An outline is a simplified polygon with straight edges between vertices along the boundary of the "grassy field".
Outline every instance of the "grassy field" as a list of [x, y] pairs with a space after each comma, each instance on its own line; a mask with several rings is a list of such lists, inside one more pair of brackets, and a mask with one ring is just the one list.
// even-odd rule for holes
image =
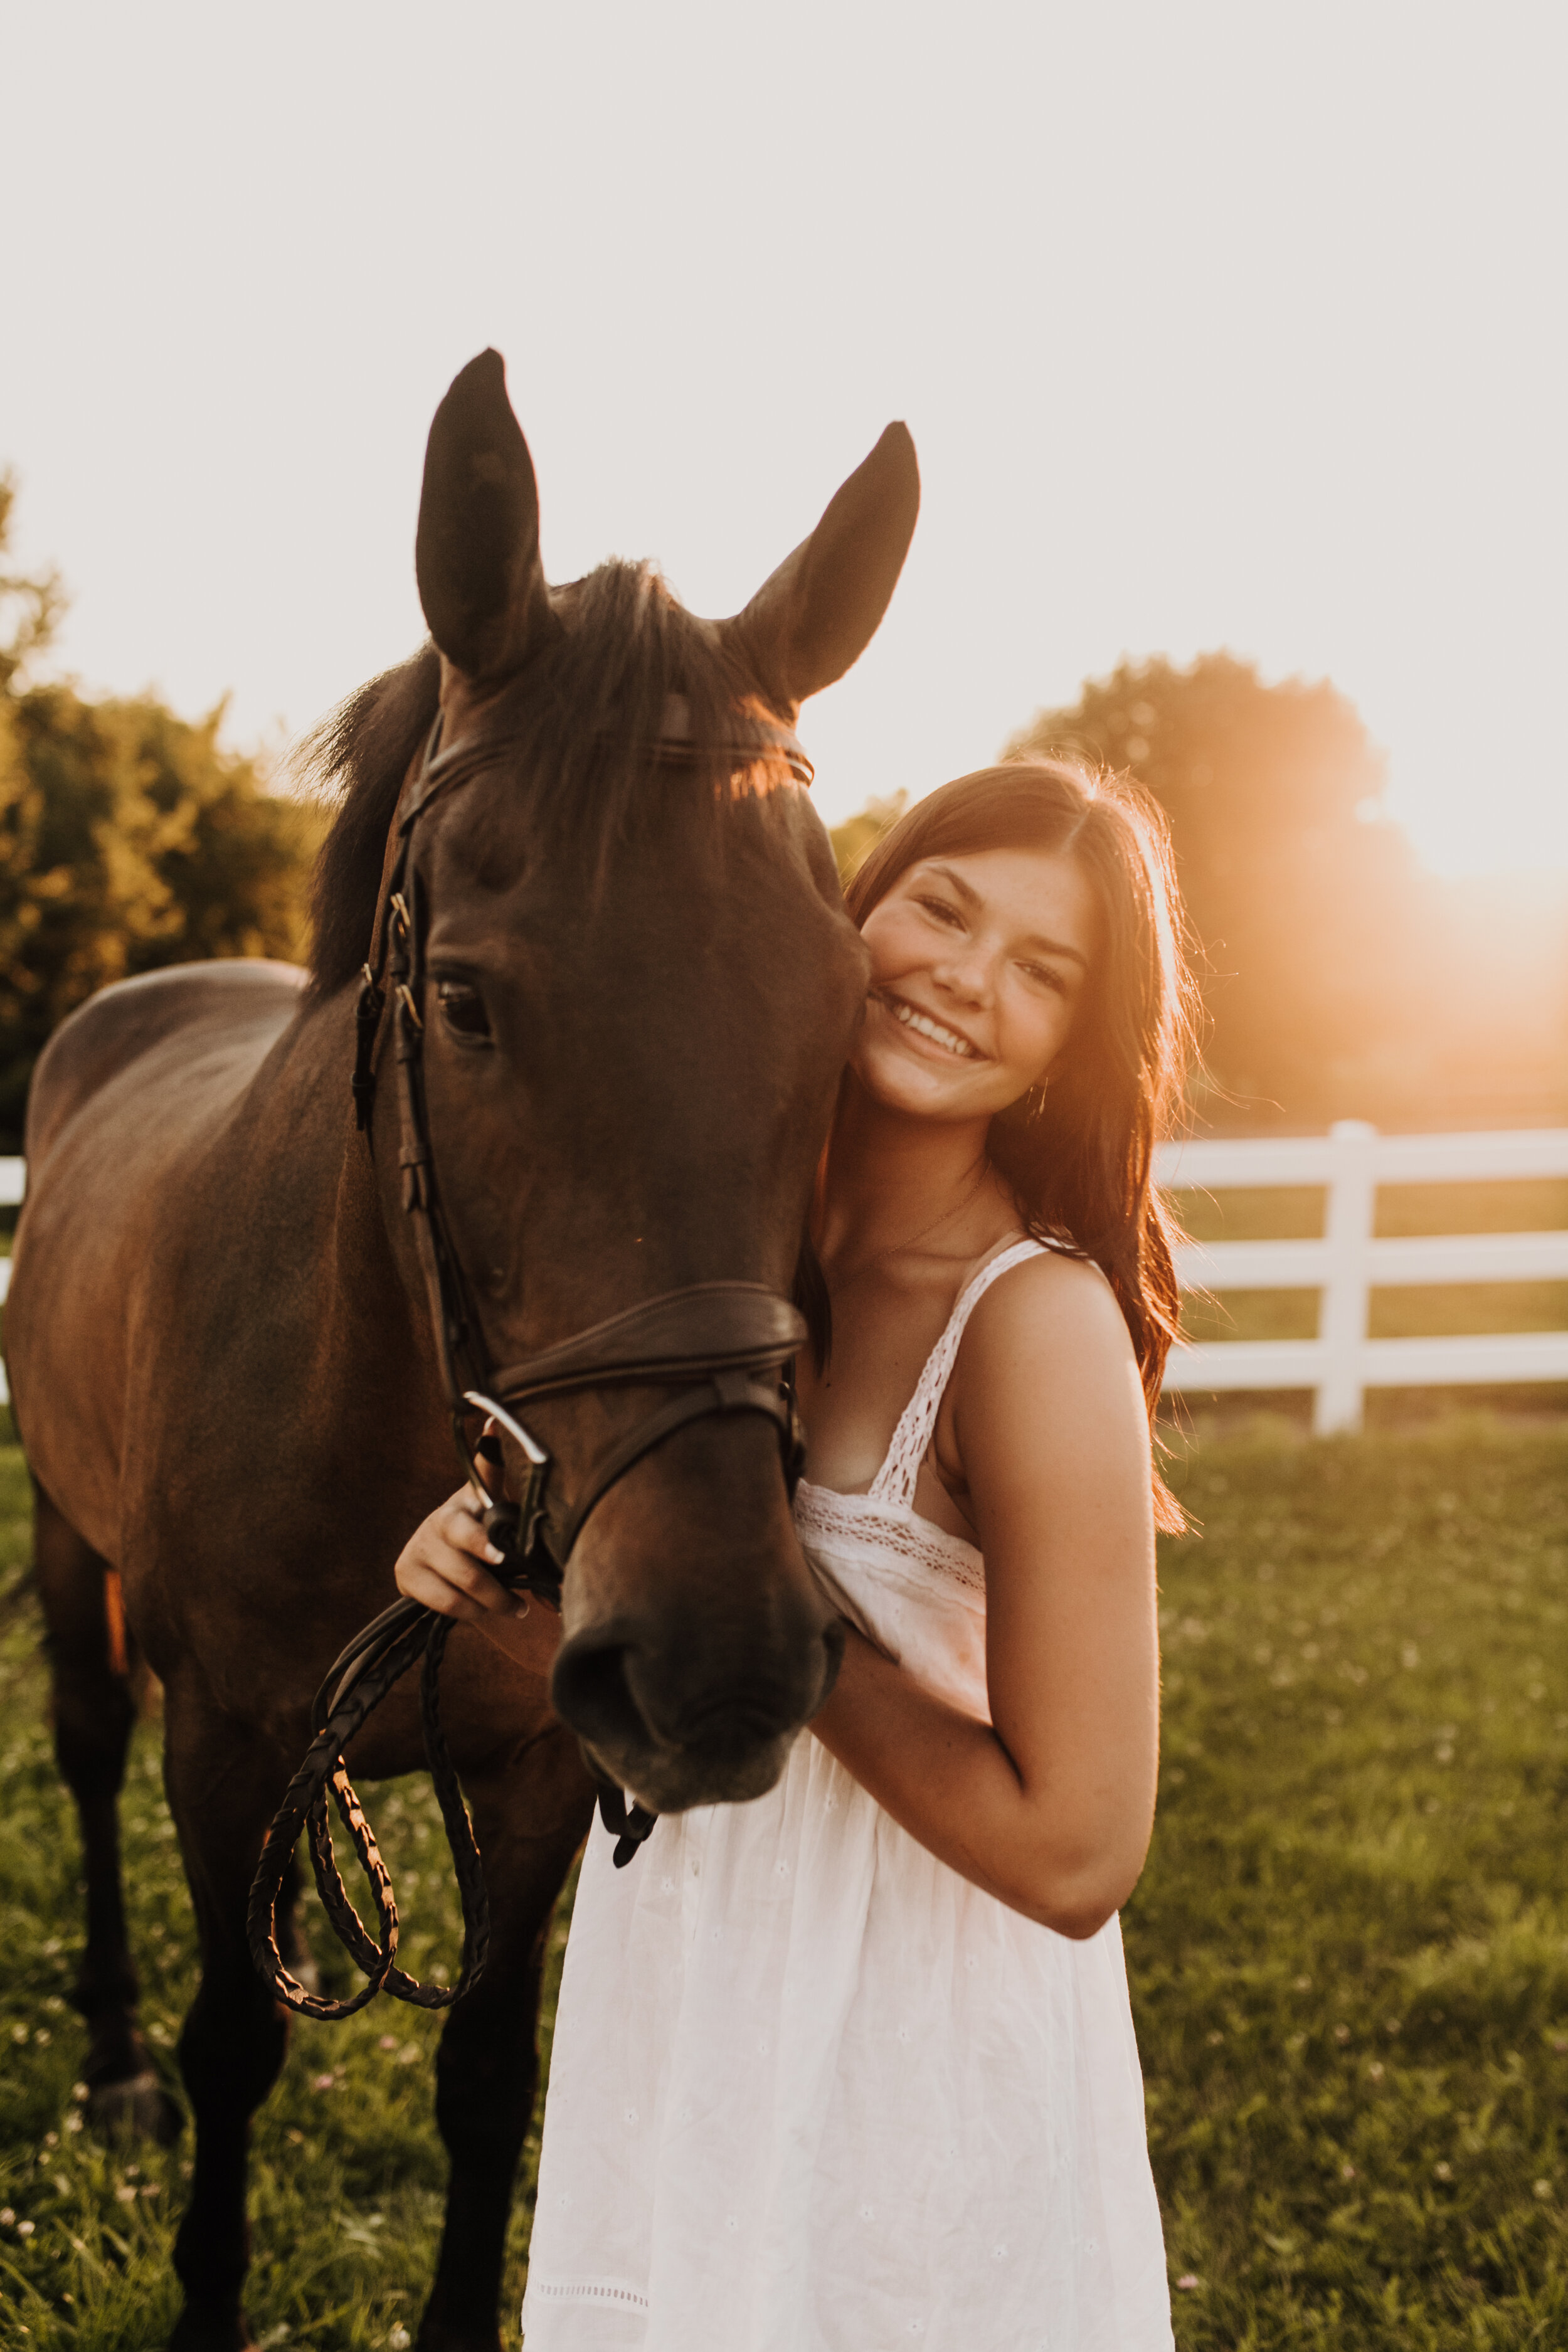
[[[1166, 1548], [1163, 1578], [1167, 1705], [1161, 1811], [1150, 1866], [1123, 1918], [1182, 2352], [1436, 2352], [1568, 2344], [1568, 1914], [1562, 1864], [1568, 1799], [1568, 1451], [1563, 1428], [1474, 1420], [1413, 1433], [1309, 1445], [1280, 1423], [1189, 1446], [1175, 1476], [1202, 1532]], [[0, 2345], [130, 2352], [162, 2343], [174, 2308], [167, 2255], [189, 2151], [102, 2147], [82, 2129], [73, 2090], [82, 2042], [64, 1995], [79, 1936], [76, 1840], [48, 1757], [17, 1454], [0, 1452]], [[433, 2021], [383, 2004], [348, 2026], [297, 2028], [286, 2074], [256, 2126], [252, 2315], [262, 2342], [330, 2351], [405, 2344], [416, 2325], [438, 2227], [441, 2163], [430, 2116]], [[153, 2038], [167, 2053], [193, 1980], [189, 1925], [149, 1727], [140, 1737], [124, 1808], [132, 1923]], [[425, 1968], [451, 1949], [453, 1915], [426, 1791], [408, 1781], [374, 1802]], [[520, 2290], [529, 2217], [519, 2200], [509, 2294]]]
[[1270, 1430], [1192, 1453], [1179, 1484], [1203, 1533], [1169, 1548], [1163, 1574], [1167, 1723], [1160, 1818], [1151, 1865], [1124, 1923], [1173, 2275], [1179, 2343], [1207, 2352], [1364, 2347], [1403, 2352], [1568, 2344], [1568, 1900], [1562, 1874], [1568, 1776], [1568, 1456], [1563, 1430], [1476, 1423], [1411, 1435], [1307, 1445]]

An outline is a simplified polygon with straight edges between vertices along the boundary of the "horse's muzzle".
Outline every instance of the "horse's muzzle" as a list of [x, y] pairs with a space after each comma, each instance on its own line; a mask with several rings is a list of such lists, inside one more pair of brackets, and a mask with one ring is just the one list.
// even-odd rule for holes
[[639, 1629], [625, 1623], [586, 1628], [565, 1640], [554, 1664], [551, 1695], [558, 1715], [579, 1737], [600, 1772], [657, 1812], [675, 1812], [708, 1803], [745, 1801], [765, 1793], [778, 1780], [795, 1736], [823, 1705], [833, 1685], [845, 1647], [843, 1623], [823, 1610], [818, 1622], [802, 1622], [793, 1641], [772, 1643], [766, 1662], [725, 1657], [722, 1643], [681, 1641], [679, 1628]]

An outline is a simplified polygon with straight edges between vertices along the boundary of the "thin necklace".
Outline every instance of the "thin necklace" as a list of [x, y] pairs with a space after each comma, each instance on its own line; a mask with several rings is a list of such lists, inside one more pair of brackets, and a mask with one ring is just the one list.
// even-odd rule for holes
[[989, 1172], [989, 1164], [983, 1152], [975, 1181], [963, 1199], [942, 1213], [926, 1226], [911, 1236], [883, 1246], [866, 1258], [840, 1287], [848, 1286], [888, 1255], [915, 1249], [941, 1227], [965, 1210], [978, 1195]]

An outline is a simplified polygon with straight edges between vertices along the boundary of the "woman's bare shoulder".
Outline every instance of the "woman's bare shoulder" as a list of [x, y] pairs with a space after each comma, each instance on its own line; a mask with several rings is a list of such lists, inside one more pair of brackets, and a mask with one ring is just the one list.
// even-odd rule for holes
[[972, 1364], [1028, 1357], [1065, 1355], [1080, 1359], [1086, 1346], [1098, 1356], [1109, 1348], [1119, 1360], [1131, 1352], [1131, 1338], [1110, 1282], [1097, 1264], [1062, 1251], [1047, 1249], [1012, 1267], [992, 1283], [973, 1309], [960, 1353], [960, 1365], [966, 1351]]
[[[976, 1501], [994, 1508], [1008, 1496], [1023, 1514], [1016, 1526], [1038, 1531], [1078, 1497], [1123, 1493], [1146, 1507], [1148, 1424], [1141, 1376], [1128, 1328], [1109, 1282], [1098, 1266], [1057, 1252], [1033, 1257], [997, 1277], [973, 1312], [945, 1401], [946, 1468], [961, 1476]], [[1008, 1541], [1006, 1524], [983, 1528], [988, 1560], [994, 1544]]]
[[1142, 1414], [1142, 1385], [1128, 1328], [1109, 1282], [1097, 1265], [1058, 1252], [1042, 1252], [999, 1275], [975, 1306], [960, 1347], [937, 1426], [938, 1455], [947, 1475], [969, 1477], [976, 1464], [1025, 1448], [1032, 1458], [1043, 1459], [1037, 1439], [1043, 1422], [1061, 1431], [1109, 1426]]

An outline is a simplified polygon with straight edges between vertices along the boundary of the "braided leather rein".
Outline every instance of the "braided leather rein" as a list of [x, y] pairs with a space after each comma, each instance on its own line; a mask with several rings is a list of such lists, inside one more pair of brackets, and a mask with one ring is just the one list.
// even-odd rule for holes
[[[414, 827], [429, 806], [516, 749], [515, 737], [478, 738], [441, 751], [438, 718], [398, 823], [396, 853], [380, 902], [356, 1013], [357, 1054], [352, 1086], [358, 1129], [368, 1132], [376, 1088], [375, 1055], [388, 1005], [395, 1026], [404, 1210], [412, 1218], [457, 1451], [491, 1541], [503, 1554], [500, 1580], [558, 1610], [566, 1562], [589, 1515], [620, 1476], [678, 1429], [707, 1415], [760, 1412], [774, 1423], [791, 1498], [805, 1456], [788, 1367], [806, 1331], [791, 1302], [757, 1284], [710, 1281], [647, 1299], [512, 1367], [492, 1370], [442, 1206], [426, 1117], [423, 1066], [424, 941], [428, 927], [420, 878], [410, 859]], [[268, 1832], [251, 1890], [247, 1924], [253, 1961], [277, 2000], [298, 2013], [329, 2021], [354, 2014], [382, 1991], [427, 2010], [449, 2007], [477, 1983], [486, 1963], [490, 1917], [480, 1854], [441, 1722], [438, 1677], [453, 1620], [403, 1598], [361, 1631], [333, 1663], [312, 1704], [312, 1741]], [[390, 1877], [345, 1766], [346, 1747], [402, 1676], [421, 1660], [420, 1703], [426, 1753], [454, 1864], [464, 1922], [461, 1964], [451, 1986], [421, 1983], [396, 1965], [400, 1919]], [[641, 1420], [592, 1466], [574, 1502], [552, 1509], [551, 1458], [518, 1416], [526, 1404], [584, 1389], [632, 1384], [675, 1386], [681, 1392]], [[277, 1906], [301, 1832], [326, 1916], [366, 1982], [343, 2001], [311, 1993], [288, 1969], [278, 1945]], [[658, 762], [730, 756], [734, 765], [782, 761], [798, 782], [810, 784], [812, 766], [793, 731], [760, 719], [742, 719], [732, 743], [694, 747], [681, 698], [671, 695], [651, 756]], [[618, 1867], [635, 1856], [657, 1819], [591, 1766]], [[374, 1936], [359, 1916], [336, 1864], [329, 1807], [334, 1804], [370, 1886], [377, 1922]], [[521, 1499], [504, 1499], [493, 1469], [502, 1450], [493, 1436], [468, 1443], [475, 1420], [497, 1424], [513, 1439], [529, 1468]]]

